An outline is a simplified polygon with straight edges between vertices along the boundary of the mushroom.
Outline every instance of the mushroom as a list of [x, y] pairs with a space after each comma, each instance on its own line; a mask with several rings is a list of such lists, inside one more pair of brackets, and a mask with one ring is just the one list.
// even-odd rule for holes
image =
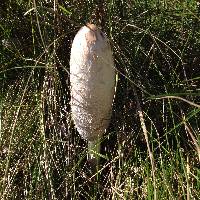
[[94, 24], [88, 24], [82, 27], [78, 32], [75, 37], [72, 44], [70, 62], [70, 73], [71, 95], [71, 108], [72, 118], [79, 133], [82, 137], [88, 141], [88, 159], [98, 158], [100, 139], [105, 132], [109, 124], [112, 111], [112, 105], [115, 91], [116, 79], [116, 73], [114, 65], [114, 61], [110, 44], [105, 34]]

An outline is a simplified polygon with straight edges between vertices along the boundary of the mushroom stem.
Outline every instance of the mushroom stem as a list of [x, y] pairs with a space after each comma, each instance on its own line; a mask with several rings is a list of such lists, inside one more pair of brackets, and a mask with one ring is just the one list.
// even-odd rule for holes
[[100, 150], [100, 138], [98, 137], [99, 138], [95, 141], [88, 141], [88, 159], [95, 159], [93, 158], [97, 159], [99, 158]]

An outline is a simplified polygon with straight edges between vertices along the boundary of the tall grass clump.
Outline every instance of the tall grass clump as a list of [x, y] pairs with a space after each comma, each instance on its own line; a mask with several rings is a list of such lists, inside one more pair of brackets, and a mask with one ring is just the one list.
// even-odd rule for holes
[[[147, 0], [135, 1], [98, 1], [88, 0], [74, 1], [52, 0], [48, 1], [24, 0], [9, 0], [0, 3], [0, 199], [188, 199], [200, 199], [200, 193], [200, 112], [199, 88], [200, 84], [200, 8], [196, 0], [186, 1]], [[110, 39], [114, 54], [116, 69], [118, 73], [118, 81], [111, 123], [101, 142], [100, 164], [98, 174], [91, 174], [86, 158], [86, 143], [78, 134], [71, 119], [70, 110], [69, 62], [71, 43], [78, 29], [88, 22], [98, 23], [97, 10], [101, 15], [101, 27]]]

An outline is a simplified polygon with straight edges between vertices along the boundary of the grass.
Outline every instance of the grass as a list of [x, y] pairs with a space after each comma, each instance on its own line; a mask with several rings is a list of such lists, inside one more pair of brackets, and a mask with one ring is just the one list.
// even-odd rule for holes
[[99, 171], [97, 176], [91, 176], [86, 159], [86, 142], [80, 137], [75, 129], [70, 115], [69, 64], [70, 49], [73, 38], [80, 27], [89, 21], [98, 23], [94, 12], [96, 8], [94, 1], [86, 0], [78, 1], [39, 1], [9, 0], [1, 3], [0, 8], [0, 143], [0, 191], [1, 199], [188, 199], [200, 199], [200, 173], [199, 98], [200, 63], [199, 54], [200, 34], [199, 30], [200, 8], [195, 1], [156, 1], [120, 1], [114, 0], [104, 3], [105, 13], [99, 4], [97, 7], [103, 16], [101, 22], [102, 27], [110, 39], [114, 54], [116, 67], [119, 76], [111, 123], [102, 141]]

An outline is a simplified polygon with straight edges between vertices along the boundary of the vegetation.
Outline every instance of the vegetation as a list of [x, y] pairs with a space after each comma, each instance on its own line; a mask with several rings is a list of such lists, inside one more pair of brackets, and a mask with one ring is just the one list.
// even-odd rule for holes
[[[113, 0], [106, 1], [82, 0], [78, 1], [48, 0], [7, 0], [0, 3], [0, 191], [1, 199], [188, 199], [200, 199], [200, 107], [199, 103], [200, 77], [200, 8], [196, 1], [160, 0], [142, 1], [130, 0], [125, 1]], [[86, 158], [86, 143], [78, 134], [73, 125], [70, 114], [69, 61], [71, 42], [78, 29], [89, 21], [99, 23], [110, 39], [113, 50], [118, 75], [118, 81], [111, 123], [102, 141], [100, 166], [97, 175], [92, 176]], [[101, 19], [93, 13], [99, 12]]]

